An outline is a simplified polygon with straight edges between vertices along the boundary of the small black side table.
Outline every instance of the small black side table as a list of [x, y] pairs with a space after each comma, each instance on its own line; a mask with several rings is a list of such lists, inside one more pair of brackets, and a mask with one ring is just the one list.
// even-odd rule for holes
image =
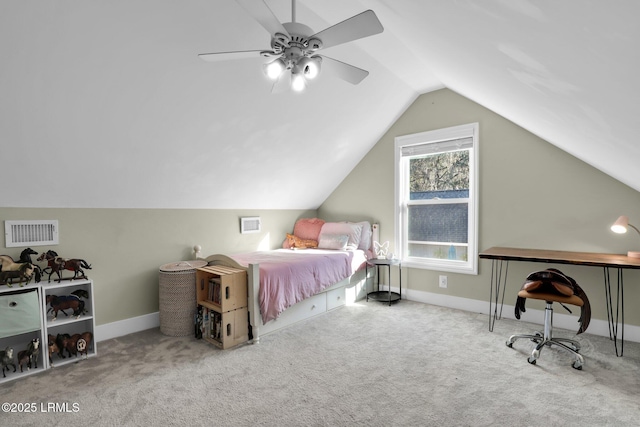
[[[366, 264], [366, 277], [368, 277], [368, 267], [374, 267], [378, 270], [376, 271], [377, 281], [377, 290], [367, 293], [367, 301], [371, 299], [376, 301], [388, 303], [390, 305], [394, 302], [399, 301], [401, 298], [402, 283], [401, 270], [401, 261], [398, 259], [376, 259], [369, 259]], [[391, 266], [395, 266], [398, 265], [399, 279], [399, 292], [391, 292]], [[388, 284], [389, 288], [388, 291], [380, 291], [380, 266], [386, 266], [388, 270]]]

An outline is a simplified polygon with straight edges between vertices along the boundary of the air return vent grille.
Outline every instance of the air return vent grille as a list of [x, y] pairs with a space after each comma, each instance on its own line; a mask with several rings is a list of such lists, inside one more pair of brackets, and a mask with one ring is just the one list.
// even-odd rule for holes
[[260, 217], [240, 217], [240, 222], [241, 234], [250, 233], [257, 233], [261, 231], [261, 221]]
[[5, 221], [5, 247], [23, 247], [32, 246], [55, 245], [59, 244], [58, 229], [58, 220], [22, 220], [20, 221]]

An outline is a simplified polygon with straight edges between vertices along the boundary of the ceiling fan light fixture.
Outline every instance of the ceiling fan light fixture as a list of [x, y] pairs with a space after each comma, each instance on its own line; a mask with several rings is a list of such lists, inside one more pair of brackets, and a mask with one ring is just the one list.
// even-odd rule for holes
[[297, 64], [302, 73], [307, 80], [311, 80], [315, 79], [318, 75], [320, 71], [321, 57], [317, 56], [311, 57], [304, 57], [299, 60]]
[[264, 71], [268, 78], [274, 81], [278, 79], [284, 70], [285, 70], [286, 66], [284, 62], [281, 58], [277, 58], [277, 59], [269, 63], [265, 64]]
[[198, 56], [207, 62], [249, 58], [259, 55], [271, 59], [269, 63], [263, 64], [263, 72], [268, 78], [276, 83], [273, 87], [283, 88], [290, 87], [298, 91], [304, 90], [308, 82], [316, 78], [320, 73], [321, 63], [325, 62], [326, 71], [352, 84], [358, 84], [370, 73], [359, 68], [346, 63], [316, 54], [320, 50], [350, 42], [381, 33], [384, 29], [373, 10], [367, 10], [316, 33], [308, 26], [296, 21], [296, 0], [292, 0], [292, 22], [281, 23], [267, 4], [266, 0], [236, 0], [271, 36], [271, 50], [255, 50], [216, 52], [200, 54]]
[[308, 50], [312, 51], [316, 51], [317, 50], [322, 49], [323, 45], [321, 40], [317, 38], [311, 38], [308, 42]]
[[292, 73], [291, 87], [294, 91], [299, 92], [303, 91], [305, 89], [306, 85], [306, 81], [303, 75], [299, 73]]

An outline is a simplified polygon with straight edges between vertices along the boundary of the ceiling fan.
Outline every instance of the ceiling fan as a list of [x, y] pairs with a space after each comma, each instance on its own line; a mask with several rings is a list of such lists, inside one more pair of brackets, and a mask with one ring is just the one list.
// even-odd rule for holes
[[368, 10], [345, 20], [337, 24], [315, 33], [306, 25], [296, 22], [296, 0], [292, 0], [292, 21], [287, 23], [280, 23], [264, 0], [235, 0], [241, 6], [271, 34], [271, 50], [230, 51], [198, 54], [203, 60], [212, 62], [257, 57], [264, 57], [269, 59], [264, 65], [264, 72], [274, 83], [273, 92], [279, 92], [291, 88], [296, 91], [303, 91], [308, 81], [312, 80], [318, 76], [321, 68], [354, 85], [360, 83], [369, 73], [365, 70], [323, 55], [319, 55], [317, 51], [380, 33], [384, 30], [374, 11]]

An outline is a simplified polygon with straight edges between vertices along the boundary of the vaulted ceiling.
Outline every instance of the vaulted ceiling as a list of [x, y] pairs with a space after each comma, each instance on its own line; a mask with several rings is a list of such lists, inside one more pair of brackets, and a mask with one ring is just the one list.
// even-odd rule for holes
[[[446, 87], [490, 109], [639, 191], [640, 123], [635, 117], [639, 109], [640, 24], [640, 3], [634, 0], [609, 2], [598, 0], [431, 0], [298, 0], [296, 19], [318, 31], [368, 9], [374, 10], [385, 29], [381, 34], [328, 49], [325, 54], [369, 71], [369, 77], [355, 86], [324, 73], [303, 93], [271, 93], [271, 84], [263, 77], [260, 58], [218, 63], [206, 63], [196, 56], [209, 51], [268, 49], [270, 35], [233, 0], [134, 0], [129, 1], [39, 0], [0, 2], [0, 136], [2, 140], [0, 178], [13, 184], [1, 192], [0, 207], [260, 208], [317, 208], [419, 94]], [[291, 0], [265, 0], [281, 22], [291, 21]]]

